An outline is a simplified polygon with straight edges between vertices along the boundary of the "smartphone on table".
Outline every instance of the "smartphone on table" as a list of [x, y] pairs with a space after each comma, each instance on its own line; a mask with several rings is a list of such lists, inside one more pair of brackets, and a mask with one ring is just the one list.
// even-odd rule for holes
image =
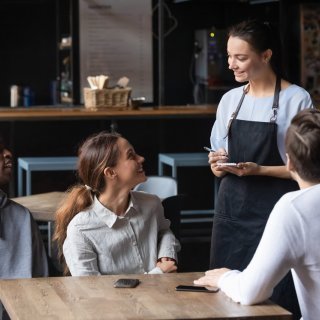
[[183, 291], [200, 292], [215, 293], [219, 291], [219, 288], [215, 287], [207, 287], [201, 286], [183, 285], [179, 285], [176, 287], [176, 291]]
[[132, 279], [126, 278], [128, 279], [122, 278], [115, 281], [113, 286], [116, 288], [135, 288], [140, 282], [140, 280], [138, 279]]

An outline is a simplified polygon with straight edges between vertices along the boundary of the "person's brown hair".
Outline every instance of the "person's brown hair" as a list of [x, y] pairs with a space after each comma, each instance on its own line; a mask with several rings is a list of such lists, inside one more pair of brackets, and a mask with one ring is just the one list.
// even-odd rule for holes
[[260, 54], [269, 49], [272, 51], [272, 56], [270, 62], [271, 67], [276, 75], [281, 77], [283, 75], [282, 64], [283, 66], [281, 47], [281, 42], [279, 34], [275, 27], [268, 22], [262, 22], [255, 19], [251, 19], [239, 23], [230, 27], [229, 30], [228, 37], [237, 37], [247, 42], [250, 46], [256, 53]]
[[76, 214], [91, 206], [93, 201], [93, 194], [100, 194], [106, 188], [103, 172], [106, 167], [113, 167], [116, 165], [120, 155], [117, 142], [121, 135], [117, 133], [112, 133], [102, 132], [88, 137], [79, 149], [78, 154], [78, 158], [77, 171], [80, 182], [69, 189], [63, 202], [56, 212], [55, 229], [53, 239], [57, 244], [58, 252], [58, 258], [63, 267], [64, 275], [70, 274], [63, 255], [63, 244], [66, 238], [67, 228], [70, 222]]
[[285, 141], [286, 151], [295, 170], [302, 179], [311, 182], [320, 182], [320, 111], [316, 109], [305, 109], [297, 114], [292, 120], [287, 132]]

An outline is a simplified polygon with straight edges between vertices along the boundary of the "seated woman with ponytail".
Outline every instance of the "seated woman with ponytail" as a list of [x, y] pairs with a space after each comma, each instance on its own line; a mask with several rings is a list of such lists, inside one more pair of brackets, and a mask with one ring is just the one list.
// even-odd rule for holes
[[176, 271], [177, 253], [180, 249], [180, 244], [171, 231], [169, 220], [165, 219], [162, 204], [158, 197], [143, 192], [131, 191], [136, 185], [147, 180], [143, 168], [144, 158], [138, 155], [128, 141], [116, 133], [102, 132], [88, 138], [79, 149], [78, 168], [78, 175], [81, 180], [81, 184], [76, 185], [69, 190], [63, 204], [56, 212], [56, 227], [54, 237], [58, 246], [60, 260], [64, 267], [64, 274], [75, 276], [113, 274], [163, 273]]

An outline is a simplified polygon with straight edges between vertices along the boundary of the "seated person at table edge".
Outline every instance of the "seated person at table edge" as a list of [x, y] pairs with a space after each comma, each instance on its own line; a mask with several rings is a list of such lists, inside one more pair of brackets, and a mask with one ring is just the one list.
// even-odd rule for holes
[[292, 178], [298, 182], [300, 190], [286, 193], [277, 203], [271, 213], [259, 245], [250, 263], [243, 272], [224, 268], [207, 271], [203, 277], [193, 282], [198, 285], [217, 286], [235, 301], [244, 304], [253, 304], [258, 303], [270, 297], [274, 288], [286, 273], [291, 270], [302, 314], [304, 320], [320, 319], [320, 244], [319, 240], [320, 230], [320, 130], [320, 111], [315, 109], [307, 109], [297, 114], [293, 119], [286, 135], [287, 168], [291, 174]]
[[70, 189], [64, 202], [56, 213], [56, 226], [54, 238], [57, 242], [60, 260], [64, 265], [64, 275], [70, 273], [74, 276], [109, 274], [118, 274], [161, 273], [172, 272], [176, 270], [177, 253], [180, 249], [180, 245], [170, 229], [170, 221], [165, 219], [162, 205], [160, 200], [157, 196], [131, 190], [138, 184], [147, 180], [143, 168], [144, 158], [138, 155], [128, 141], [116, 133], [101, 132], [90, 137], [80, 147], [78, 155], [78, 175], [82, 182]]
[[[48, 276], [48, 266], [46, 254], [40, 233], [37, 225], [29, 211], [24, 207], [9, 199], [4, 191], [0, 189], [0, 279], [28, 278]], [[12, 155], [10, 151], [5, 148], [2, 137], [0, 135], [0, 188], [8, 184], [10, 180], [13, 166], [12, 161]], [[0, 302], [0, 319], [2, 319], [2, 307]], [[3, 320], [7, 317], [5, 313]]]

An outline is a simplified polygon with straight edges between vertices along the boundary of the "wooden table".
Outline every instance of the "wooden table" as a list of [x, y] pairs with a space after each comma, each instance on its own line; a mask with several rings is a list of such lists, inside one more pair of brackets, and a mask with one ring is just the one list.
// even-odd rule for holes
[[31, 213], [34, 219], [37, 221], [47, 222], [48, 246], [48, 255], [52, 258], [52, 235], [53, 227], [55, 219], [55, 213], [58, 206], [63, 199], [65, 194], [64, 192], [50, 192], [48, 193], [38, 194], [20, 197], [12, 198], [12, 200], [22, 205], [28, 209]]
[[[29, 279], [7, 280], [0, 280], [0, 299], [12, 320], [64, 319], [113, 319], [243, 319], [250, 319], [259, 318], [259, 320], [272, 319], [291, 319], [291, 314], [282, 308], [269, 302], [253, 306], [242, 306], [232, 301], [221, 292], [213, 293], [177, 292], [174, 288], [180, 284], [192, 284], [193, 280], [200, 277], [203, 273], [175, 273], [162, 275], [121, 275], [78, 277], [64, 277]], [[139, 286], [133, 289], [119, 289], [113, 288], [113, 283], [117, 278], [138, 278], [142, 281]]]
[[38, 194], [20, 197], [12, 198], [12, 200], [24, 206], [29, 209], [32, 214], [34, 219], [38, 221], [51, 222], [55, 220], [55, 213], [58, 206], [64, 197], [64, 192], [50, 192], [48, 193]]

